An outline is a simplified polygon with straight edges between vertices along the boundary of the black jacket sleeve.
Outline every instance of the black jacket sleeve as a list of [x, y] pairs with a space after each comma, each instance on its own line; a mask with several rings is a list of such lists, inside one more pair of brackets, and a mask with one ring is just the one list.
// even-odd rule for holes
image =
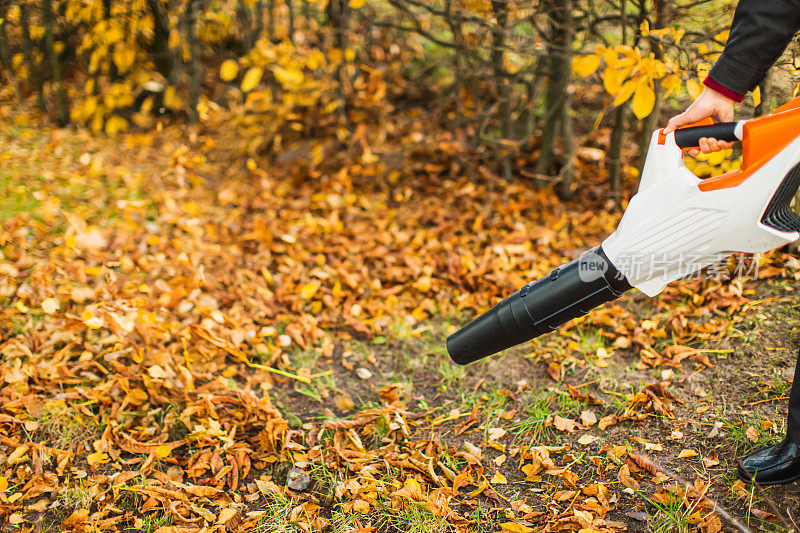
[[744, 94], [753, 89], [762, 81], [767, 71], [783, 52], [800, 26], [800, 0], [740, 0], [736, 8], [728, 41], [723, 52], [709, 73], [710, 78], [735, 93]]

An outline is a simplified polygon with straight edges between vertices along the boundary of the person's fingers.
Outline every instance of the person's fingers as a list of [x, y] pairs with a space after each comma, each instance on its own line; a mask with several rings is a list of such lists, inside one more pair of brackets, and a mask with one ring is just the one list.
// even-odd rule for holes
[[714, 152], [722, 149], [719, 146], [718, 140], [714, 138], [708, 138], [708, 145], [710, 150]]
[[708, 140], [709, 139], [704, 137], [699, 139], [699, 143], [698, 144], [700, 149], [702, 153], [707, 154], [711, 152], [708, 141]]
[[692, 118], [693, 116], [692, 109], [691, 107], [682, 113], [673, 117], [669, 120], [667, 125], [664, 129], [664, 135], [668, 134], [677, 129], [682, 125], [691, 123], [696, 120]]
[[718, 144], [721, 150], [725, 150], [730, 149], [734, 147], [734, 142], [718, 141]]
[[696, 149], [690, 149], [689, 151], [688, 149], [688, 154], [693, 157], [695, 157], [699, 155], [700, 154], [700, 150]]

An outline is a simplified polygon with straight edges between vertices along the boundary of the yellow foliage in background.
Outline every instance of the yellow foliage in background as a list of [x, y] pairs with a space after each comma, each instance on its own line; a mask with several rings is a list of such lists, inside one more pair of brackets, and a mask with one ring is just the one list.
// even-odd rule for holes
[[[702, 84], [692, 77], [692, 69], [665, 54], [658, 59], [653, 52], [645, 53], [642, 48], [625, 45], [610, 47], [598, 45], [593, 53], [577, 55], [573, 58], [572, 67], [574, 73], [582, 77], [590, 76], [604, 65], [601, 76], [606, 93], [613, 98], [613, 106], [618, 107], [631, 100], [631, 108], [636, 117], [640, 120], [650, 115], [654, 109], [656, 97], [656, 82], [659, 82], [665, 97], [678, 93], [686, 77], [686, 90], [692, 99], [696, 98], [702, 90]], [[663, 41], [667, 39], [676, 45], [683, 39], [685, 29], [672, 27], [651, 30], [646, 20], [640, 27], [642, 37], [655, 37]], [[697, 47], [698, 61], [693, 67], [700, 78], [704, 78], [710, 68], [709, 60], [715, 60], [718, 53], [711, 51], [707, 45], [702, 44]], [[715, 38], [723, 42], [727, 37], [727, 31], [716, 34]]]
[[741, 168], [742, 160], [742, 156], [733, 157], [734, 149], [728, 149], [706, 154], [701, 153], [694, 157], [685, 157], [685, 166], [696, 175], [701, 178], [714, 177]]

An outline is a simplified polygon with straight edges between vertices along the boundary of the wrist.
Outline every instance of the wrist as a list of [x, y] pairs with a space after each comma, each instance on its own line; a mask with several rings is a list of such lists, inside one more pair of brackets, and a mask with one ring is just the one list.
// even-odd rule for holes
[[712, 96], [716, 98], [732, 104], [737, 103], [742, 101], [744, 95], [737, 92], [723, 85], [708, 75], [703, 82], [706, 88], [703, 90], [709, 92]]

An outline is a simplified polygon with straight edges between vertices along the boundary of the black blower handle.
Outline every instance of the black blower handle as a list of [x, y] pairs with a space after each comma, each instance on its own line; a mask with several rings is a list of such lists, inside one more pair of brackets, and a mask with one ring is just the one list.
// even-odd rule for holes
[[714, 124], [675, 129], [674, 134], [675, 142], [679, 148], [685, 149], [699, 147], [699, 140], [704, 137], [731, 142], [741, 141], [743, 134], [743, 123], [746, 121], [736, 121], [732, 122], [723, 122]]
[[615, 299], [631, 288], [627, 280], [610, 261], [599, 246], [586, 252], [574, 261], [556, 268], [548, 275], [536, 281], [530, 282], [461, 329], [447, 338], [447, 349], [450, 356], [456, 363], [464, 365], [553, 331], [569, 320], [584, 315], [599, 305]]

